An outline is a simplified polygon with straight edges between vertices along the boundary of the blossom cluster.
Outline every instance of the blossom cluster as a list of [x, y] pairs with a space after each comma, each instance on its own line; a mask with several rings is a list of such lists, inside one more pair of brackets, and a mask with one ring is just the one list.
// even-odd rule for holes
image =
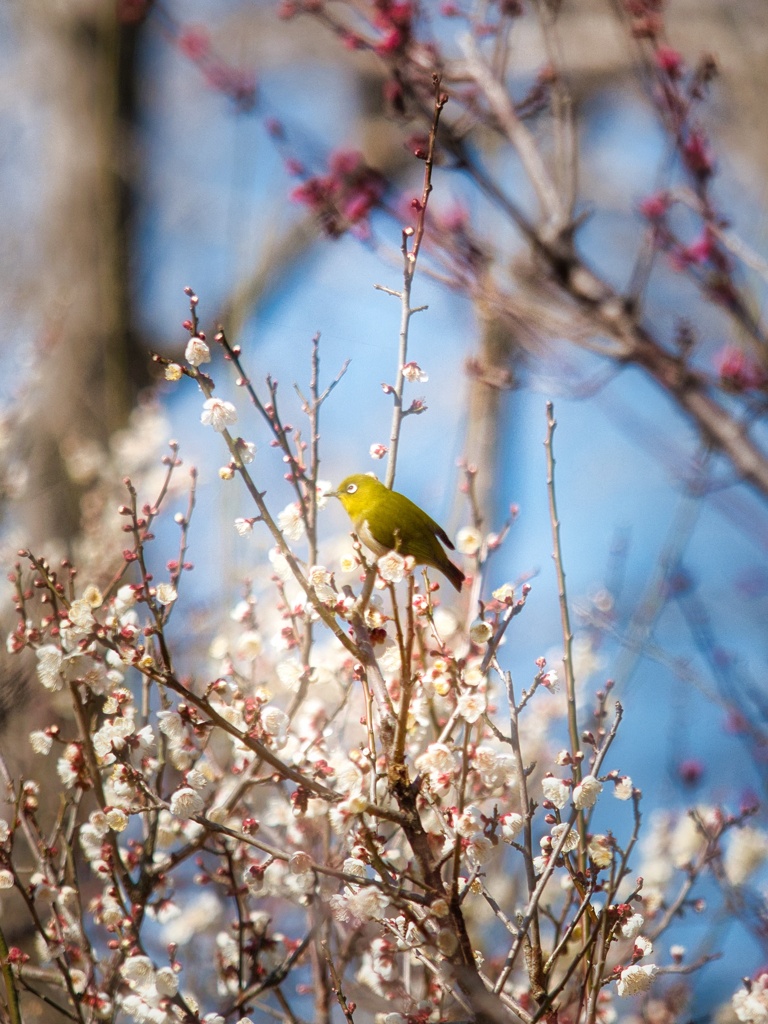
[[[336, 554], [318, 519], [333, 490], [306, 457], [301, 435], [282, 420], [271, 379], [268, 403], [250, 392], [287, 467], [294, 500], [273, 513], [250, 473], [257, 447], [228, 431], [239, 420], [236, 404], [212, 396], [213, 382], [199, 370], [211, 354], [196, 317], [197, 298], [191, 290], [186, 364], [168, 380], [193, 379], [203, 393], [202, 422], [219, 432], [256, 508], [234, 524], [246, 545], [256, 524], [270, 531], [273, 544], [230, 611], [201, 646], [191, 628], [174, 629], [183, 601], [192, 499], [171, 517], [181, 533], [179, 551], [160, 577], [154, 570], [155, 520], [169, 515], [179, 461], [174, 441], [155, 500], [142, 503], [134, 482], [114, 514], [128, 543], [112, 560], [120, 568], [90, 582], [67, 560], [56, 566], [26, 550], [12, 572], [17, 623], [7, 640], [8, 653], [33, 663], [41, 694], [70, 703], [70, 715], [30, 733], [31, 750], [59, 779], [61, 805], [52, 834], [40, 815], [40, 784], [7, 776], [7, 804], [0, 820], [0, 892], [18, 897], [36, 931], [31, 953], [12, 946], [7, 959], [12, 980], [45, 999], [45, 985], [57, 984], [84, 1023], [117, 1019], [156, 1024], [217, 1024], [269, 1012], [296, 1016], [308, 993], [310, 969], [325, 978], [314, 997], [328, 1000], [332, 991], [351, 1015], [352, 991], [366, 993], [377, 1021], [436, 1023], [494, 996], [524, 1021], [530, 1009], [576, 1018], [586, 990], [599, 1021], [614, 1020], [614, 1000], [649, 993], [659, 976], [688, 967], [685, 949], [657, 944], [674, 916], [689, 912], [689, 889], [713, 861], [733, 887], [743, 885], [768, 855], [768, 837], [718, 808], [698, 808], [690, 818], [653, 822], [645, 848], [644, 880], [637, 877], [641, 792], [619, 765], [609, 766], [623, 709], [609, 709], [610, 680], [598, 694], [592, 715], [581, 712], [580, 746], [554, 743], [574, 705], [570, 676], [540, 656], [519, 689], [503, 649], [510, 623], [524, 612], [531, 585], [492, 579], [487, 562], [510, 526], [491, 534], [476, 520], [456, 538], [482, 599], [477, 619], [463, 606], [448, 606], [440, 582], [415, 574], [413, 561], [392, 550], [371, 561], [354, 537]], [[760, 1005], [761, 981], [733, 998], [737, 1014]], [[245, 382], [238, 351], [216, 336]], [[423, 370], [410, 363], [403, 374], [423, 383]]]
[[[24, 892], [39, 922], [37, 962], [64, 972], [71, 995], [81, 1000], [87, 1020], [108, 1019], [118, 1009], [127, 1019], [160, 1023], [222, 1020], [231, 1006], [256, 1008], [269, 977], [286, 969], [303, 938], [299, 921], [326, 907], [334, 949], [362, 929], [366, 938], [347, 968], [347, 980], [390, 1002], [404, 1020], [438, 1018], [440, 1005], [456, 997], [450, 973], [462, 961], [461, 928], [469, 931], [472, 962], [501, 970], [483, 938], [483, 908], [515, 878], [509, 900], [523, 899], [526, 870], [571, 924], [586, 893], [606, 895], [607, 942], [603, 970], [619, 998], [648, 991], [659, 970], [644, 930], [659, 914], [673, 877], [648, 879], [659, 899], [641, 898], [628, 881], [627, 858], [634, 840], [632, 819], [622, 820], [631, 846], [588, 826], [606, 791], [637, 809], [639, 795], [628, 776], [601, 768], [605, 748], [574, 754], [550, 748], [542, 722], [556, 722], [566, 709], [541, 658], [530, 691], [516, 697], [509, 675], [485, 655], [516, 602], [513, 586], [498, 587], [482, 621], [467, 631], [457, 615], [415, 581], [405, 560], [394, 552], [375, 567], [385, 585], [399, 588], [391, 606], [375, 591], [362, 615], [386, 697], [401, 728], [402, 756], [387, 743], [360, 664], [333, 638], [313, 646], [308, 663], [297, 656], [317, 610], [286, 576], [262, 581], [264, 595], [277, 582], [283, 605], [252, 593], [232, 609], [229, 631], [212, 638], [206, 660], [191, 677], [180, 676], [165, 633], [165, 614], [177, 596], [175, 586], [148, 578], [105, 592], [95, 585], [73, 588], [73, 576], [29, 554], [27, 569], [17, 567], [19, 624], [7, 641], [12, 653], [34, 652], [38, 681], [49, 694], [68, 692], [79, 709], [77, 725], [36, 729], [29, 738], [36, 754], [54, 761], [65, 799], [62, 829], [75, 830], [83, 869], [75, 884], [53, 852], [38, 852], [38, 871], [26, 879], [13, 855], [24, 834], [38, 834], [34, 785], [26, 781], [18, 791], [19, 818], [4, 820], [0, 834], [0, 885]], [[318, 565], [306, 571], [315, 599], [349, 621], [352, 606], [338, 595], [334, 569]], [[768, 848], [765, 837], [744, 829], [729, 869], [736, 883], [746, 878]], [[192, 933], [215, 949], [210, 977], [192, 976], [184, 967]], [[527, 975], [522, 960], [507, 972], [509, 997], [517, 1006]], [[427, 999], [413, 996], [404, 980], [416, 970], [429, 979]], [[188, 894], [182, 866], [195, 860], [202, 896]], [[513, 731], [496, 724], [500, 704], [513, 710]], [[125, 565], [143, 564], [148, 542], [144, 537]], [[411, 780], [402, 792], [391, 774], [398, 762]], [[279, 518], [286, 538], [297, 528], [285, 512]], [[609, 1019], [610, 988], [601, 993], [603, 1019]], [[405, 616], [413, 625], [408, 643], [398, 633]], [[681, 847], [679, 871], [695, 856]], [[170, 953], [151, 937], [150, 920]]]

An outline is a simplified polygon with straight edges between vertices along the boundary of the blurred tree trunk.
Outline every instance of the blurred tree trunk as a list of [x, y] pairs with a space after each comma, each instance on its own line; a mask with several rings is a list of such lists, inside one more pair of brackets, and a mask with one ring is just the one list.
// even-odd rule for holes
[[27, 70], [37, 69], [32, 84], [40, 117], [45, 119], [40, 177], [43, 206], [37, 237], [33, 241], [38, 259], [32, 294], [43, 328], [38, 341], [33, 388], [25, 409], [29, 425], [21, 436], [30, 475], [18, 512], [30, 542], [57, 539], [65, 547], [78, 528], [80, 491], [88, 476], [80, 456], [85, 445], [104, 447], [113, 431], [125, 423], [139, 389], [147, 381], [146, 354], [140, 354], [132, 325], [131, 255], [132, 176], [136, 172], [133, 141], [135, 52], [139, 26], [118, 25], [113, 5], [91, 0], [61, 4], [54, 0], [39, 0], [19, 7], [16, 14], [20, 44], [27, 52]]
[[[113, 432], [126, 423], [140, 388], [148, 382], [146, 353], [141, 351], [133, 326], [132, 267], [132, 177], [137, 172], [133, 142], [135, 57], [139, 26], [117, 24], [114, 5], [98, 0], [36, 0], [16, 6], [14, 14], [20, 64], [33, 98], [27, 116], [40, 135], [40, 159], [32, 174], [42, 208], [34, 223], [21, 225], [22, 248], [5, 286], [18, 289], [34, 312], [37, 332], [13, 453], [28, 467], [24, 486], [12, 489], [15, 504], [10, 513], [26, 545], [66, 553], [80, 528], [80, 500]], [[56, 713], [38, 685], [31, 685], [15, 661], [1, 666], [0, 723], [5, 761], [14, 779], [36, 777], [41, 783], [40, 815], [43, 821], [57, 810], [60, 784], [55, 774], [55, 759], [39, 762], [26, 739], [31, 729], [50, 724]], [[3, 926], [8, 940], [23, 942], [28, 918], [12, 901], [3, 909]], [[23, 1009], [25, 1022], [62, 1019], [35, 1000]]]

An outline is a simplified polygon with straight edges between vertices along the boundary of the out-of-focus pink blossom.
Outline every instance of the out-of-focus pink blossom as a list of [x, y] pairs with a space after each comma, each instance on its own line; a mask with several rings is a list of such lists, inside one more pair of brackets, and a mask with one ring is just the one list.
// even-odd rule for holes
[[714, 358], [715, 367], [722, 385], [736, 391], [745, 391], [752, 390], [765, 386], [766, 382], [765, 371], [744, 350], [737, 346], [729, 344], [720, 349]]
[[667, 45], [660, 45], [655, 52], [655, 59], [657, 66], [671, 78], [678, 78], [682, 72], [683, 66], [683, 58], [679, 51]]

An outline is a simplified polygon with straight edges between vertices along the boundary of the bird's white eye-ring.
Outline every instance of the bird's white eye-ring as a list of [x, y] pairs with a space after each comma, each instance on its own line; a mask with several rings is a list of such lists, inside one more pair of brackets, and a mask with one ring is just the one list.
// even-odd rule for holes
[[358, 487], [355, 483], [350, 483], [346, 488], [346, 493], [352, 494], [357, 491]]

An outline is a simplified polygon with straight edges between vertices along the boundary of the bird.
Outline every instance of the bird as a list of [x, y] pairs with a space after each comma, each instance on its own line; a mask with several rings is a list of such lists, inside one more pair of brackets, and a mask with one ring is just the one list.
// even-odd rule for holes
[[388, 488], [371, 474], [354, 474], [344, 479], [336, 490], [328, 493], [340, 500], [351, 521], [359, 538], [378, 558], [390, 551], [395, 551], [404, 557], [411, 556], [416, 563], [432, 567], [444, 574], [458, 592], [466, 576], [448, 557], [440, 542], [453, 551], [454, 546], [445, 532], [426, 512], [404, 495]]

